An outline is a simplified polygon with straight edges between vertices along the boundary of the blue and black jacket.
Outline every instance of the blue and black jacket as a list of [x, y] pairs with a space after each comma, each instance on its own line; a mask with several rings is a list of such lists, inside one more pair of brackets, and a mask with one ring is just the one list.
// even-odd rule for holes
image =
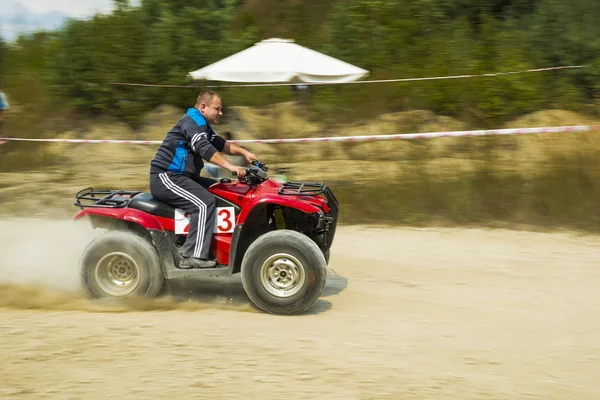
[[184, 175], [197, 180], [204, 165], [203, 159], [209, 161], [217, 151], [223, 151], [226, 141], [215, 132], [196, 108], [190, 108], [187, 112], [167, 134], [151, 163], [150, 173], [170, 172]]

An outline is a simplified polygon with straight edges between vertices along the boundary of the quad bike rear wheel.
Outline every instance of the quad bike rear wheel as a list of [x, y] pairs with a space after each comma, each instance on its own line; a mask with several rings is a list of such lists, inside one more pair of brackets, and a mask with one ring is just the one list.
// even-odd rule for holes
[[90, 297], [94, 298], [109, 297], [127, 297], [134, 296], [155, 297], [160, 291], [163, 285], [164, 277], [156, 250], [150, 243], [137, 235], [127, 232], [111, 231], [90, 243], [84, 251], [81, 261], [81, 275], [83, 287]]
[[241, 272], [242, 284], [248, 296], [257, 307], [269, 313], [276, 314], [292, 315], [301, 313], [309, 309], [322, 294], [326, 280], [326, 261], [322, 251], [310, 238], [298, 232], [289, 230], [276, 230], [263, 235], [251, 244], [243, 258]]

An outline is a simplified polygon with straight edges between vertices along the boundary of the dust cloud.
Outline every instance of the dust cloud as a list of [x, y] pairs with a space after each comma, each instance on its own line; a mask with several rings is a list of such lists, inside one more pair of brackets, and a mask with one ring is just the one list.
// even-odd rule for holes
[[[219, 285], [220, 290], [213, 289], [215, 285], [205, 282], [191, 288], [174, 283], [170, 285], [168, 292], [155, 299], [137, 298], [90, 300], [84, 292], [80, 280], [80, 258], [87, 245], [105, 231], [92, 228], [88, 221], [33, 219], [9, 219], [0, 221], [0, 308], [31, 309], [58, 311], [117, 312], [186, 310], [195, 311], [209, 308], [228, 309], [251, 312], [255, 311], [244, 296], [242, 288], [234, 281], [224, 285]], [[232, 301], [231, 297], [235, 297], [237, 301]]]
[[79, 259], [86, 246], [97, 235], [87, 221], [52, 220], [36, 219], [15, 219], [0, 221], [0, 282], [18, 285], [37, 286], [52, 289], [73, 292], [81, 292], [79, 278]]

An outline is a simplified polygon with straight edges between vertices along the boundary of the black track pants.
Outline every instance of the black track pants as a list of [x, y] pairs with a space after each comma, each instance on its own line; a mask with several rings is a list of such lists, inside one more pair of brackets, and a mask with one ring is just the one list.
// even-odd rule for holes
[[[214, 225], [216, 203], [213, 195], [202, 185], [190, 178], [185, 176], [167, 172], [163, 173], [150, 175], [150, 189], [153, 197], [174, 207], [182, 209], [189, 214], [190, 222], [189, 233], [184, 246], [183, 256], [205, 259], [213, 259], [210, 255], [210, 248]], [[208, 186], [215, 181], [206, 179]]]

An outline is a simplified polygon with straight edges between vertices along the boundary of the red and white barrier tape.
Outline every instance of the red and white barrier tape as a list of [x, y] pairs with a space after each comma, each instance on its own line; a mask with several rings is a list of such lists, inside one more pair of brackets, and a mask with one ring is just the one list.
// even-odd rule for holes
[[261, 143], [268, 144], [291, 143], [335, 142], [383, 141], [386, 140], [409, 140], [428, 139], [444, 137], [467, 137], [478, 136], [501, 135], [518, 135], [542, 133], [573, 132], [582, 132], [600, 128], [600, 126], [565, 126], [561, 127], [530, 128], [508, 129], [486, 130], [460, 131], [438, 132], [420, 133], [381, 135], [359, 136], [347, 136], [316, 138], [280, 139], [267, 139], [245, 140], [232, 141], [239, 143]]
[[[232, 143], [247, 144], [257, 143], [265, 144], [304, 143], [327, 142], [350, 142], [373, 141], [398, 140], [407, 140], [430, 139], [444, 137], [463, 137], [484, 136], [507, 135], [520, 135], [550, 133], [571, 132], [583, 132], [600, 129], [600, 125], [582, 125], [578, 126], [567, 126], [532, 128], [519, 128], [487, 130], [456, 131], [402, 134], [380, 135], [349, 136], [302, 138], [274, 139], [263, 139], [231, 140]], [[140, 145], [161, 144], [162, 140], [121, 140], [99, 139], [47, 139], [19, 138], [3, 137], [0, 141], [44, 142], [59, 143], [106, 144], [133, 144]]]

